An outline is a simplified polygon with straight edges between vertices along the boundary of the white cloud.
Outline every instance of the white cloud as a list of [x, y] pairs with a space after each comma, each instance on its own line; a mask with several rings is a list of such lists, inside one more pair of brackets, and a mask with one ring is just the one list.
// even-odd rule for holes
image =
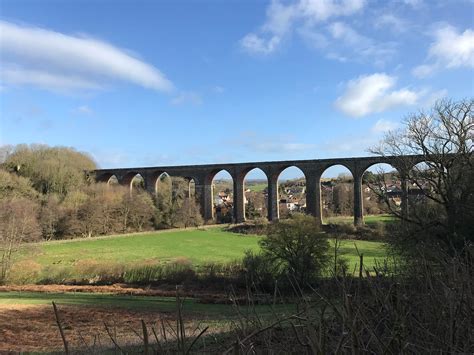
[[429, 49], [429, 56], [442, 62], [445, 66], [449, 68], [465, 66], [470, 67], [474, 67], [474, 31], [470, 29], [465, 30], [463, 33], [459, 33], [453, 26], [446, 26], [435, 32], [436, 40]]
[[338, 97], [335, 103], [336, 107], [347, 115], [355, 117], [361, 117], [369, 114], [381, 112], [400, 106], [416, 104], [421, 94], [420, 92], [416, 92], [405, 88], [397, 90], [393, 90], [396, 83], [396, 78], [383, 73], [374, 73], [376, 74], [362, 76], [348, 82], [346, 86], [346, 90], [342, 96]]
[[435, 39], [429, 48], [427, 64], [423, 64], [414, 68], [412, 74], [418, 77], [425, 77], [431, 75], [436, 71], [443, 68], [447, 69], [465, 67], [474, 68], [474, 30], [468, 29], [461, 33], [455, 28], [449, 25], [445, 25], [436, 30], [433, 35]]
[[412, 74], [416, 77], [419, 78], [423, 78], [427, 77], [431, 75], [437, 70], [437, 66], [432, 64], [431, 65], [427, 64], [423, 64], [416, 67], [412, 70]]
[[362, 10], [366, 4], [366, 0], [299, 0], [286, 5], [277, 0], [273, 0], [267, 10], [266, 20], [257, 33], [252, 32], [244, 36], [240, 41], [242, 48], [248, 52], [258, 54], [271, 54], [277, 49], [283, 40], [283, 38], [289, 34], [297, 23], [303, 27], [326, 21], [332, 18], [352, 15]]
[[412, 8], [417, 8], [421, 6], [423, 4], [423, 0], [403, 0], [403, 3], [407, 5], [414, 7]]
[[406, 20], [400, 18], [392, 14], [384, 14], [380, 16], [377, 16], [374, 22], [375, 28], [378, 28], [377, 29], [386, 27], [387, 28], [394, 32], [405, 32], [408, 28], [409, 26]]
[[384, 119], [379, 119], [372, 128], [372, 132], [376, 134], [380, 133], [384, 133], [389, 131], [394, 130], [399, 127], [399, 123]]
[[241, 39], [240, 43], [243, 49], [250, 53], [259, 54], [269, 54], [273, 52], [277, 47], [281, 40], [279, 36], [273, 36], [267, 39], [259, 36], [253, 33], [248, 33], [245, 37]]
[[328, 31], [334, 40], [331, 41], [333, 52], [338, 53], [340, 57], [351, 58], [355, 59], [360, 58], [373, 62], [378, 65], [383, 65], [386, 61], [391, 59], [395, 53], [393, 43], [388, 42], [384, 43], [377, 43], [372, 39], [360, 34], [348, 25], [342, 22], [334, 22], [328, 26]]
[[41, 70], [29, 69], [17, 66], [3, 66], [0, 70], [0, 77], [3, 82], [8, 84], [34, 86], [50, 90], [59, 92], [81, 90], [96, 90], [103, 87], [100, 83], [76, 75], [57, 73]]
[[273, 33], [281, 36], [288, 32], [291, 28], [292, 24], [296, 17], [300, 16], [299, 10], [296, 4], [290, 5], [285, 5], [280, 2], [273, 0], [267, 10], [267, 21], [263, 26], [263, 30], [267, 32]]
[[332, 17], [343, 16], [348, 16], [361, 11], [367, 2], [364, 0], [304, 0], [299, 3], [300, 12], [311, 21], [324, 21]]
[[180, 92], [178, 95], [171, 100], [171, 104], [176, 105], [182, 105], [187, 104], [198, 105], [202, 104], [202, 99], [200, 95], [194, 92]]
[[57, 32], [36, 27], [22, 26], [0, 20], [0, 40], [3, 64], [1, 74], [2, 81], [12, 84], [32, 85], [55, 90], [88, 90], [103, 87], [104, 80], [109, 81], [119, 80], [139, 85], [146, 88], [161, 91], [169, 91], [173, 89], [173, 84], [156, 68], [133, 55], [106, 42], [88, 37], [67, 35]]

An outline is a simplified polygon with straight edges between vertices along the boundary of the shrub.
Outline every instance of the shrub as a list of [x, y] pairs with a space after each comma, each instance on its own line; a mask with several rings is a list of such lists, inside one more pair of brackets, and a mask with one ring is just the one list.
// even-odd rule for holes
[[47, 266], [43, 268], [39, 276], [38, 283], [41, 284], [65, 284], [70, 283], [72, 279], [71, 272], [71, 268], [66, 266], [61, 266], [55, 265], [53, 266]]
[[42, 266], [38, 263], [34, 261], [30, 260], [22, 260], [14, 263], [8, 276], [6, 281], [10, 284], [22, 285], [25, 284], [31, 284], [36, 282], [42, 270]]
[[285, 272], [292, 276], [302, 287], [323, 271], [329, 260], [328, 254], [329, 246], [326, 235], [320, 231], [320, 223], [313, 217], [301, 214], [293, 214], [290, 219], [284, 220], [270, 225], [267, 237], [264, 237], [259, 243], [265, 256], [267, 257]]
[[[352, 224], [347, 223], [335, 224], [330, 224], [324, 227], [330, 236], [339, 238], [340, 239], [354, 239], [358, 240], [379, 241], [386, 241], [387, 229], [386, 224], [382, 222], [375, 222], [373, 223], [359, 226], [355, 226]], [[390, 225], [395, 225], [397, 222], [391, 222]]]
[[278, 268], [274, 261], [267, 255], [260, 253], [255, 253], [251, 250], [247, 250], [243, 259], [242, 262], [243, 273], [247, 280], [252, 285], [258, 285], [264, 289], [269, 290], [274, 286], [275, 281], [280, 275]]
[[109, 284], [123, 281], [124, 266], [118, 263], [106, 262], [102, 262], [92, 259], [87, 259], [85, 260], [80, 260], [74, 265], [72, 273], [77, 276], [76, 282], [92, 284]]

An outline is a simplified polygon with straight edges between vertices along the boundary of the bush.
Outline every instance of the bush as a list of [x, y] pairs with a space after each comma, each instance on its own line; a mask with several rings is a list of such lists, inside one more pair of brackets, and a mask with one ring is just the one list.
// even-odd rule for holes
[[268, 230], [269, 223], [266, 218], [257, 218], [257, 219], [236, 225], [232, 225], [227, 228], [227, 231], [235, 233], [243, 234], [262, 235], [266, 235]]
[[123, 281], [124, 266], [120, 264], [108, 262], [100, 262], [96, 260], [87, 259], [78, 261], [74, 266], [72, 273], [73, 275], [77, 275], [75, 282], [91, 284], [110, 284]]
[[8, 276], [6, 281], [9, 284], [19, 285], [35, 283], [40, 275], [42, 270], [42, 266], [38, 263], [34, 261], [30, 260], [22, 260], [14, 263]]
[[284, 220], [270, 225], [267, 237], [264, 237], [259, 243], [265, 256], [269, 258], [276, 265], [295, 279], [302, 287], [312, 280], [323, 271], [329, 260], [328, 254], [329, 244], [327, 237], [320, 229], [320, 223], [313, 217], [301, 214], [293, 214], [290, 219]]
[[277, 267], [271, 258], [261, 253], [255, 253], [251, 250], [247, 250], [244, 257], [242, 261], [242, 266], [244, 274], [248, 282], [252, 285], [258, 285], [264, 289], [269, 290], [273, 287], [280, 274]]
[[[353, 239], [357, 240], [378, 241], [386, 241], [387, 237], [387, 229], [393, 227], [387, 227], [387, 224], [380, 222], [375, 222], [373, 223], [359, 226], [355, 226], [352, 224], [347, 223], [335, 224], [330, 224], [324, 227], [326, 231], [330, 236], [335, 237], [339, 239]], [[396, 225], [396, 222], [391, 222], [390, 225]]]
[[52, 266], [48, 266], [44, 267], [39, 277], [38, 282], [40, 284], [64, 284], [71, 283], [72, 279], [71, 271], [71, 267], [54, 265]]
[[122, 276], [125, 283], [138, 284], [166, 283], [179, 284], [192, 281], [197, 279], [197, 275], [196, 272], [190, 263], [184, 263], [179, 261], [166, 264], [142, 265], [126, 269]]

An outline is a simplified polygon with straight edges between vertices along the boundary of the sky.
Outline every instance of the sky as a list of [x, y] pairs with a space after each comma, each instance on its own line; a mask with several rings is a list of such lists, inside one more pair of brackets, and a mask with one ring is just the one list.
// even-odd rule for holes
[[234, 1], [52, 0], [0, 0], [0, 145], [37, 143], [72, 147], [89, 153], [101, 168], [331, 158], [369, 155], [368, 148], [375, 145], [388, 130], [400, 128], [406, 115], [429, 108], [438, 98], [460, 99], [474, 96], [474, 2], [470, 0], [403, 0], [383, 1], [361, 0]]

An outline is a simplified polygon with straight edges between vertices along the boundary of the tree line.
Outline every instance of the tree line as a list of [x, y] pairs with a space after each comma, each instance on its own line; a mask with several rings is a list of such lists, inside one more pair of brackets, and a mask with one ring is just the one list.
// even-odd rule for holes
[[95, 183], [83, 171], [95, 169], [96, 165], [92, 158], [86, 154], [67, 147], [50, 147], [43, 145], [20, 145], [13, 147], [3, 147], [0, 156], [4, 158], [0, 166], [0, 228], [4, 239], [7, 234], [12, 238], [23, 242], [41, 240], [52, 240], [78, 236], [89, 237], [114, 233], [136, 232], [155, 229], [195, 226], [203, 223], [198, 207], [193, 199], [186, 195], [188, 187], [185, 179], [173, 179], [173, 190], [171, 186], [172, 178], [165, 176], [161, 178], [162, 187], [154, 197], [142, 189], [136, 188], [132, 191], [126, 187], [115, 184]]

